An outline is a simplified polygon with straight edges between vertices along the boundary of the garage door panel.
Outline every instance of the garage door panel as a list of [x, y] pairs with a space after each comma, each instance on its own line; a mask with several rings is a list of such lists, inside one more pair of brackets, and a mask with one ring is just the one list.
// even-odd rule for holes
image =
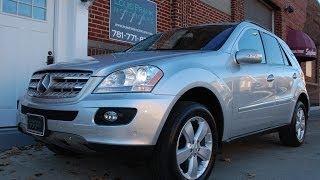
[[[43, 22], [25, 18], [21, 17], [15, 17], [14, 15], [6, 14], [0, 14], [0, 18], [1, 26], [14, 28], [17, 29], [23, 29], [32, 30], [38, 32], [48, 32], [49, 29], [48, 24], [50, 23], [43, 21]], [[17, 26], [18, 25], [20, 26]]]
[[16, 88], [16, 85], [15, 80], [16, 82], [15, 64], [13, 61], [18, 58], [18, 54], [13, 51], [16, 47], [17, 43], [16, 44], [16, 39], [11, 39], [11, 34], [13, 33], [17, 34], [18, 32], [15, 28], [1, 27], [0, 28], [0, 33], [2, 37], [0, 53], [1, 55], [1, 66], [0, 74], [1, 82], [0, 97], [1, 101], [0, 104], [0, 109], [7, 109], [14, 108], [14, 104], [15, 104], [12, 100], [12, 95]]
[[4, 13], [0, 13], [0, 53], [1, 57], [0, 74], [0, 81], [1, 85], [0, 92], [0, 127], [9, 126], [15, 126], [16, 120], [15, 121], [16, 113], [16, 105], [17, 99], [25, 93], [28, 85], [29, 80], [33, 72], [38, 69], [46, 66], [46, 59], [49, 51], [53, 51], [53, 0], [48, 0], [48, 7], [47, 21], [40, 21]]
[[[14, 108], [17, 97], [23, 93], [27, 87], [28, 82], [31, 75], [35, 70], [45, 66], [46, 64], [47, 51], [51, 49], [51, 44], [48, 40], [48, 36], [51, 36], [47, 33], [40, 33], [28, 30], [6, 27], [0, 27], [0, 32], [3, 36], [0, 51], [2, 62], [0, 74], [2, 87], [7, 87], [0, 90], [0, 99], [7, 103], [0, 103], [0, 109], [5, 108]], [[13, 37], [12, 34], [17, 35]]]
[[1, 127], [8, 127], [15, 126], [16, 124], [16, 110], [14, 109], [0, 109], [1, 119]]
[[[16, 81], [16, 87], [17, 92], [16, 93], [17, 97], [24, 93], [28, 85], [29, 79], [34, 71], [43, 67], [46, 65], [47, 52], [51, 49], [51, 44], [49, 40], [48, 42], [48, 36], [51, 36], [47, 33], [39, 33], [32, 31], [25, 31], [20, 33], [19, 40], [16, 41], [20, 43], [18, 44], [19, 54], [22, 54], [21, 55], [18, 60], [19, 64], [17, 71], [16, 77], [20, 77]], [[32, 42], [33, 39], [37, 39], [37, 44], [39, 45], [33, 45], [35, 44], [31, 43], [26, 46], [26, 42]], [[23, 57], [24, 54], [32, 54], [32, 57]]]

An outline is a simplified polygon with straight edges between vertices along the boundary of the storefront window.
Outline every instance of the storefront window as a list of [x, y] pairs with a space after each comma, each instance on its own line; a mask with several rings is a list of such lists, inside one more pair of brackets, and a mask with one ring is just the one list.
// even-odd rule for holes
[[2, 12], [16, 15], [26, 17], [28, 17], [39, 20], [46, 20], [46, 0], [2, 0]]
[[307, 63], [306, 61], [306, 76], [311, 78], [312, 76], [312, 61], [308, 61]]

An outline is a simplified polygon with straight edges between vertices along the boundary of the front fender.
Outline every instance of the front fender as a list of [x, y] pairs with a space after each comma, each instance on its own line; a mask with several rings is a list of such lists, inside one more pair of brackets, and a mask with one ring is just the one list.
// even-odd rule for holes
[[[206, 88], [212, 92], [216, 96], [220, 103], [222, 109], [224, 120], [224, 131], [223, 140], [228, 139], [231, 125], [232, 113], [232, 91], [218, 76], [211, 72], [207, 70], [199, 68], [188, 68], [190, 69], [185, 69], [175, 73], [169, 76], [163, 77], [159, 83], [156, 87], [153, 92], [154, 94], [171, 95], [175, 96], [175, 97], [170, 106], [167, 113], [165, 113], [169, 115], [173, 107], [182, 95], [191, 89], [198, 87]], [[202, 94], [198, 96], [203, 96]]]

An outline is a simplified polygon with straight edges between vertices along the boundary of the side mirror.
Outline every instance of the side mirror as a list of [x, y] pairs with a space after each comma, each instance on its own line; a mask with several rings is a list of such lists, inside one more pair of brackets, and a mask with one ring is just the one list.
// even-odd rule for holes
[[259, 51], [252, 49], [243, 49], [245, 50], [241, 50], [236, 53], [235, 57], [238, 64], [254, 64], [261, 63], [262, 59], [262, 55]]

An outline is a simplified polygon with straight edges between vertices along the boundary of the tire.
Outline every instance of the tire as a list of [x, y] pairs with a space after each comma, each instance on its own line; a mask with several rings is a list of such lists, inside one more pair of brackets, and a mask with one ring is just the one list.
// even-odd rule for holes
[[306, 109], [304, 105], [301, 101], [298, 101], [295, 107], [295, 109], [293, 113], [291, 124], [283, 128], [279, 131], [279, 136], [280, 140], [284, 145], [294, 147], [298, 147], [302, 145], [304, 143], [306, 135], [307, 125], [307, 117]]
[[46, 144], [46, 146], [49, 150], [53, 152], [57, 155], [68, 156], [74, 156], [79, 155], [79, 154], [75, 152], [61, 147], [51, 144]]
[[[215, 121], [209, 110], [204, 106], [198, 103], [192, 102], [178, 102], [178, 103], [170, 114], [164, 127], [161, 133], [154, 151], [152, 164], [153, 172], [153, 179], [207, 179], [210, 175], [213, 168], [218, 150], [218, 135]], [[202, 166], [190, 166], [193, 161], [193, 165], [199, 165], [201, 160]], [[191, 129], [193, 129], [194, 135], [192, 139], [192, 136]], [[195, 141], [199, 138], [199, 142]], [[197, 135], [202, 134], [201, 137]], [[198, 169], [200, 173], [197, 173]], [[190, 168], [191, 167], [197, 167], [195, 168]], [[190, 171], [188, 171], [189, 167]]]

